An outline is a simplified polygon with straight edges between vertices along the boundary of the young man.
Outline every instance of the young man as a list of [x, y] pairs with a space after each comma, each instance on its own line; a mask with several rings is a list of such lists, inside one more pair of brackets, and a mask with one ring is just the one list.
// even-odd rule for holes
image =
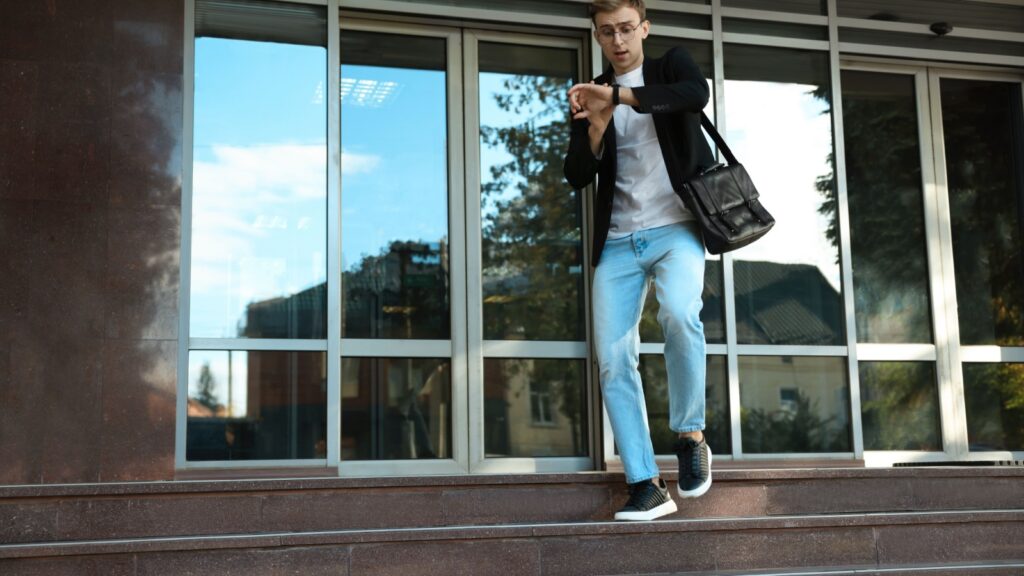
[[564, 169], [567, 181], [578, 190], [598, 179], [593, 235], [592, 264], [596, 266], [593, 290], [595, 344], [605, 402], [624, 467], [630, 495], [628, 502], [614, 517], [618, 520], [653, 520], [677, 509], [656, 467], [639, 371], [639, 321], [649, 285], [653, 282], [660, 308], [658, 318], [664, 332], [670, 407], [670, 427], [679, 434], [674, 448], [679, 460], [678, 494], [683, 498], [703, 495], [711, 485], [711, 453], [702, 434], [705, 424], [705, 341], [700, 317], [705, 252], [699, 230], [678, 194], [685, 180], [715, 161], [701, 131], [700, 114], [709, 99], [709, 86], [687, 51], [676, 47], [660, 58], [644, 59], [643, 42], [650, 30], [643, 0], [596, 0], [590, 5], [595, 35], [612, 67], [589, 84], [577, 84], [567, 92], [573, 114], [571, 138]]

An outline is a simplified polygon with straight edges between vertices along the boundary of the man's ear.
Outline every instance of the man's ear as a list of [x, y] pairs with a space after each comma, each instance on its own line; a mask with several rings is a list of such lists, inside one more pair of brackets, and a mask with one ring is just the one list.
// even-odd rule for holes
[[646, 39], [648, 37], [650, 29], [650, 20], [646, 20], [641, 24], [642, 32], [642, 39]]

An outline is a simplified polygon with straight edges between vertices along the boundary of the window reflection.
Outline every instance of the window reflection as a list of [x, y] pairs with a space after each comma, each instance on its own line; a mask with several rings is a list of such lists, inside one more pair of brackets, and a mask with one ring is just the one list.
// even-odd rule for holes
[[964, 389], [968, 426], [969, 450], [974, 451], [999, 450], [1024, 451], [1024, 363], [988, 364], [963, 364]]
[[844, 341], [838, 258], [838, 237], [832, 169], [832, 137], [827, 54], [727, 44], [725, 51], [725, 96], [728, 113], [726, 141], [754, 179], [766, 207], [772, 212], [779, 224], [761, 240], [736, 252], [734, 262], [738, 343], [747, 344], [843, 345]]
[[450, 334], [449, 291], [446, 48], [445, 39], [368, 33], [343, 30], [341, 36], [342, 239], [344, 313], [342, 335], [347, 338], [397, 338], [448, 339]]
[[859, 362], [859, 372], [864, 448], [868, 450], [942, 450], [938, 392], [934, 362]]
[[942, 117], [954, 252], [954, 262], [961, 343], [966, 344], [1014, 346], [1024, 346], [1024, 196], [1024, 123], [1020, 83], [941, 79]]
[[[667, 374], [663, 355], [640, 355], [639, 370], [642, 378], [650, 432], [655, 454], [673, 454], [672, 446], [678, 435], [669, 428], [669, 407]], [[729, 415], [728, 388], [725, 356], [708, 355], [707, 359], [705, 425], [704, 435], [714, 454], [728, 454], [732, 452], [731, 443], [731, 427]]]
[[742, 439], [743, 451], [747, 453], [818, 453], [851, 451], [849, 396], [844, 358], [774, 356], [740, 357], [739, 364]]
[[314, 46], [202, 37], [196, 39], [196, 77], [195, 100], [190, 326], [191, 337], [231, 338], [235, 337], [326, 338], [326, 292], [321, 288], [326, 279], [326, 103], [324, 99], [325, 48]]
[[410, 358], [342, 358], [342, 422], [341, 455], [343, 460], [445, 459], [451, 457], [451, 378], [450, 361], [446, 359]]
[[222, 460], [326, 459], [326, 354], [318, 352], [223, 351], [191, 351], [189, 357], [189, 384], [187, 418], [186, 458], [190, 461]]
[[577, 59], [575, 50], [486, 43], [479, 44], [480, 72], [479, 76], [482, 234], [482, 264], [484, 335], [485, 339], [578, 340], [584, 339], [582, 231], [582, 206], [580, 196], [565, 183], [562, 173], [562, 154], [568, 143], [569, 121], [564, 95], [576, 77]]
[[844, 125], [848, 198], [851, 227], [851, 249], [858, 341], [875, 343], [886, 342], [932, 342], [922, 191], [914, 76], [865, 72], [842, 71]]
[[580, 360], [556, 359], [484, 359], [484, 390], [485, 448], [487, 457], [566, 457], [587, 455], [587, 420], [584, 361]]

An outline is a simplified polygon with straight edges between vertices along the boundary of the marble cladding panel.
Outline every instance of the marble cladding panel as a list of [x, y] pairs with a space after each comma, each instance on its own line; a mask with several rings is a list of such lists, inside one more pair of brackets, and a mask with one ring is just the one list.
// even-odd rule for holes
[[174, 472], [175, 369], [178, 314], [181, 177], [184, 0], [47, 0], [0, 3], [0, 107], [6, 120], [0, 124], [0, 275], [0, 401], [5, 409], [0, 428], [0, 484], [173, 479]]
[[174, 468], [177, 342], [168, 340], [106, 340], [103, 351], [104, 378], [100, 443], [100, 477], [102, 481], [132, 481], [159, 478]]
[[6, 559], [0, 560], [0, 574], [7, 576], [52, 576], [65, 575], [86, 576], [133, 576], [137, 575], [135, 555], [130, 554], [81, 556], [57, 556], [42, 558], [18, 559]]

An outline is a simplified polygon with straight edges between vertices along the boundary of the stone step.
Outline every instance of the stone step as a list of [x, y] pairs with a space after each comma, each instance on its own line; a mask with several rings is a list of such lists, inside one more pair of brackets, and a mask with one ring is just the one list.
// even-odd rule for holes
[[934, 575], [940, 567], [950, 574], [1024, 574], [1024, 510], [968, 511], [835, 514], [717, 519], [685, 519], [638, 523], [597, 522], [460, 526], [404, 529], [348, 530], [151, 538], [0, 545], [0, 575], [17, 576], [32, 574], [106, 574], [133, 576], [156, 574], [242, 574], [249, 576], [288, 574], [376, 575], [431, 574], [586, 576], [601, 574], [748, 574], [758, 569], [776, 575], [801, 570], [807, 573], [868, 574], [897, 573]]
[[[494, 525], [589, 522], [608, 520], [627, 497], [621, 475], [612, 473], [583, 473], [439, 477], [353, 479], [331, 478], [25, 486], [0, 487], [0, 543], [35, 543], [161, 537]], [[843, 513], [1017, 509], [1024, 503], [1024, 469], [845, 469], [773, 470], [716, 470], [712, 489], [702, 499], [677, 500], [680, 510], [672, 519], [744, 518]]]

